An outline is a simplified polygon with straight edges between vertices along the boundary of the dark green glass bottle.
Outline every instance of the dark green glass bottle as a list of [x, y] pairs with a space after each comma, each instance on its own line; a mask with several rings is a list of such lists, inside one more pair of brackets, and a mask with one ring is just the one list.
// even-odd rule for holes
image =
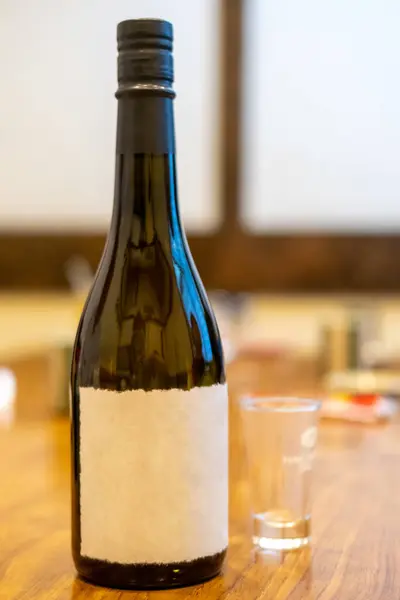
[[78, 328], [72, 364], [72, 541], [74, 561], [79, 575], [93, 583], [118, 588], [157, 588], [194, 584], [219, 574], [227, 548], [227, 392], [221, 343], [215, 320], [192, 259], [182, 227], [177, 200], [173, 108], [172, 24], [157, 20], [130, 20], [118, 24], [118, 114], [114, 209], [105, 249]]

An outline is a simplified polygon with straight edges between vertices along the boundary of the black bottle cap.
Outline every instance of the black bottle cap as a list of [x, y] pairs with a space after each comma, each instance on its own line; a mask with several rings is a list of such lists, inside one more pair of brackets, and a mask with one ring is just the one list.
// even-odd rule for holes
[[119, 22], [117, 29], [118, 53], [118, 86], [117, 97], [126, 93], [156, 93], [174, 97], [174, 93], [172, 89], [173, 78], [173, 29], [172, 24], [167, 21], [155, 19], [138, 19]]

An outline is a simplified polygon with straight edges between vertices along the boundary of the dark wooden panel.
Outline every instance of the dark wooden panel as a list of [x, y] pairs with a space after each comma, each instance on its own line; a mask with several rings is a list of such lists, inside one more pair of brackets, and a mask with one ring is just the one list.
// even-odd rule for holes
[[330, 236], [322, 235], [252, 236], [241, 234], [226, 240], [224, 249], [218, 251], [226, 253], [226, 260], [219, 256], [216, 265], [223, 265], [217, 275], [214, 269], [209, 271], [199, 252], [199, 267], [209, 285], [218, 285], [231, 291], [275, 291], [298, 292], [379, 292], [400, 291], [400, 236], [366, 235]]
[[93, 269], [97, 267], [104, 245], [105, 237], [100, 235], [80, 234], [72, 235], [38, 234], [26, 234], [22, 233], [0, 233], [0, 288], [37, 290], [46, 289], [60, 289], [68, 287], [65, 269], [68, 259], [74, 256], [81, 256], [87, 260]]
[[[211, 289], [224, 289], [232, 291], [344, 292], [376, 292], [400, 290], [400, 237], [376, 235], [352, 236], [276, 236], [262, 237], [248, 236], [239, 232], [222, 232], [218, 235], [207, 237], [189, 237], [189, 242], [196, 263], [205, 285]], [[66, 289], [68, 284], [65, 273], [65, 265], [71, 256], [83, 256], [95, 270], [101, 255], [105, 238], [100, 235], [18, 235], [2, 234], [0, 238], [0, 288], [25, 290]]]

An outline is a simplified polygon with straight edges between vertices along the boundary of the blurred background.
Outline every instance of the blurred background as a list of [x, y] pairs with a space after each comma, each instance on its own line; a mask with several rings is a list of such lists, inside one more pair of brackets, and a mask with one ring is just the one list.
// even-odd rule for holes
[[399, 4], [391, 0], [191, 0], [190, 5], [179, 0], [113, 0], [2, 0], [0, 7], [0, 58], [3, 91], [0, 101], [0, 413], [6, 424], [16, 411], [20, 417], [33, 418], [67, 410], [70, 351], [82, 305], [103, 249], [112, 207], [116, 118], [116, 23], [123, 19], [148, 16], [172, 20], [175, 29], [176, 121], [180, 205], [192, 252], [217, 314], [235, 386], [254, 391], [341, 394], [358, 391], [364, 397], [378, 393], [398, 395], [400, 375], [400, 89], [397, 75], [400, 71]]

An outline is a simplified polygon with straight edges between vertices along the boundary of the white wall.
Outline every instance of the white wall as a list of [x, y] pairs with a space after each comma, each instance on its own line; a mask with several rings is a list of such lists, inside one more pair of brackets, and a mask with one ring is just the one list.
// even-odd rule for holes
[[207, 229], [217, 226], [220, 214], [219, 181], [219, 72], [219, 37], [219, 0], [190, 0], [190, 11], [181, 0], [2, 0], [0, 7], [0, 65], [1, 79], [0, 114], [0, 227], [30, 229], [81, 229], [103, 230], [107, 228], [111, 211], [113, 192], [116, 115], [116, 23], [126, 18], [155, 17], [170, 19], [175, 25], [176, 115], [180, 201], [185, 224], [190, 229]]
[[398, 230], [400, 226], [400, 40], [399, 32], [400, 2], [391, 0], [246, 0], [245, 95], [244, 144], [245, 163], [242, 194], [244, 219], [248, 227], [258, 230]]

